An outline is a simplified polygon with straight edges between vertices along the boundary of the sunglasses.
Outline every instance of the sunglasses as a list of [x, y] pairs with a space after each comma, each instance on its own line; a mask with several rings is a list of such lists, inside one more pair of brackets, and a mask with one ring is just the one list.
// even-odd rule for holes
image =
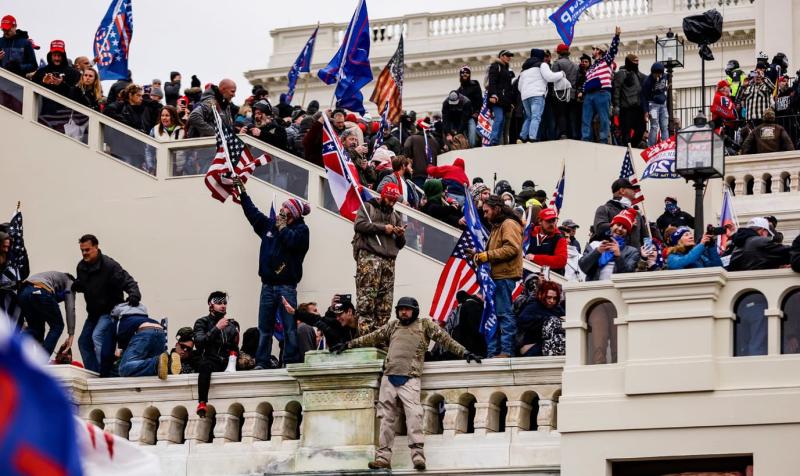
[[177, 343], [177, 346], [184, 350], [193, 350], [193, 346], [187, 345], [181, 343]]

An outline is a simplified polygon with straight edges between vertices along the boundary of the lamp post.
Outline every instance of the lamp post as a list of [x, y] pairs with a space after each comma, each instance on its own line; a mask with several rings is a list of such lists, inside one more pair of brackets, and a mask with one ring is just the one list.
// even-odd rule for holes
[[684, 66], [684, 42], [669, 29], [665, 37], [660, 38], [656, 35], [656, 52], [655, 50], [656, 62], [662, 63], [665, 67], [667, 71], [668, 91], [667, 103], [668, 109], [668, 126], [670, 134], [674, 133], [673, 102], [673, 97], [672, 76], [674, 68], [680, 68]]
[[676, 135], [676, 172], [688, 181], [693, 180], [695, 191], [695, 231], [696, 239], [700, 239], [704, 233], [703, 212], [703, 196], [707, 181], [712, 178], [719, 178], [724, 176], [724, 143], [722, 137], [715, 133], [711, 126], [707, 122], [705, 117], [701, 111], [694, 120], [694, 124], [678, 131]]

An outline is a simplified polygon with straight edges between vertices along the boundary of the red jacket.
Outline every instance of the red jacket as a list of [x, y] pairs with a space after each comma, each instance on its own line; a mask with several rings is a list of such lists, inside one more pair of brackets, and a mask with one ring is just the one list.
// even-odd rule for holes
[[434, 166], [430, 164], [427, 168], [427, 172], [429, 176], [436, 178], [451, 180], [469, 186], [469, 179], [465, 172], [465, 167], [463, 159], [459, 158], [456, 158], [452, 165]]
[[711, 108], [711, 120], [717, 122], [717, 119], [721, 119], [725, 125], [730, 126], [735, 125], [731, 122], [736, 120], [737, 116], [734, 103], [730, 97], [724, 96], [718, 92], [717, 92], [714, 97]]
[[[536, 226], [531, 231], [530, 243], [527, 250], [525, 250], [526, 256], [530, 253], [534, 255], [533, 263], [542, 266], [549, 266], [553, 271], [563, 270], [566, 266], [568, 260], [567, 239], [557, 231], [551, 234], [543, 234], [540, 226]], [[540, 235], [544, 235], [544, 238], [540, 238]]]

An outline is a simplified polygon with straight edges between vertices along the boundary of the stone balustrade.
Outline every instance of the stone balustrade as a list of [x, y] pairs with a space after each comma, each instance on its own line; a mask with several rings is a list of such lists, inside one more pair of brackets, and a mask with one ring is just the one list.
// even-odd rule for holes
[[[207, 418], [195, 416], [197, 375], [170, 376], [165, 382], [154, 377], [99, 379], [86, 370], [65, 366], [50, 367], [72, 395], [80, 416], [105, 430], [139, 444], [160, 457], [165, 475], [179, 470], [188, 474], [240, 474], [306, 471], [324, 469], [329, 471], [365, 468], [377, 442], [377, 422], [374, 408], [383, 353], [374, 349], [356, 349], [337, 356], [324, 351], [308, 353], [304, 364], [291, 365], [286, 369], [213, 374]], [[457, 361], [426, 363], [422, 386], [426, 456], [431, 469], [451, 470], [485, 468], [492, 472], [531, 470], [528, 474], [555, 474], [559, 463], [559, 439], [557, 409], [560, 396], [563, 358], [486, 359], [481, 366]], [[395, 444], [395, 468], [411, 467], [402, 418]]]

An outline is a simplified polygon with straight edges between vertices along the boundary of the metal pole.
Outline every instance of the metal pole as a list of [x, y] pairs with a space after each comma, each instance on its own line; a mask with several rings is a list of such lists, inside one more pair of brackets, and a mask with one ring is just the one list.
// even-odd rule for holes
[[[668, 131], [671, 136], [675, 134], [676, 129], [674, 121], [673, 100], [673, 80], [672, 82], [673, 67], [668, 65], [667, 70], [668, 91], [667, 92], [668, 96], [667, 100], [668, 112]], [[662, 140], [666, 140], [663, 137]], [[653, 118], [650, 119], [652, 122]]]
[[701, 101], [702, 107], [701, 111], [704, 116], [706, 115], [706, 108], [705, 85], [705, 59], [701, 58]]
[[706, 185], [706, 177], [699, 177], [694, 180], [695, 196], [695, 239], [699, 242], [705, 232], [704, 223], [703, 207], [704, 189]]

